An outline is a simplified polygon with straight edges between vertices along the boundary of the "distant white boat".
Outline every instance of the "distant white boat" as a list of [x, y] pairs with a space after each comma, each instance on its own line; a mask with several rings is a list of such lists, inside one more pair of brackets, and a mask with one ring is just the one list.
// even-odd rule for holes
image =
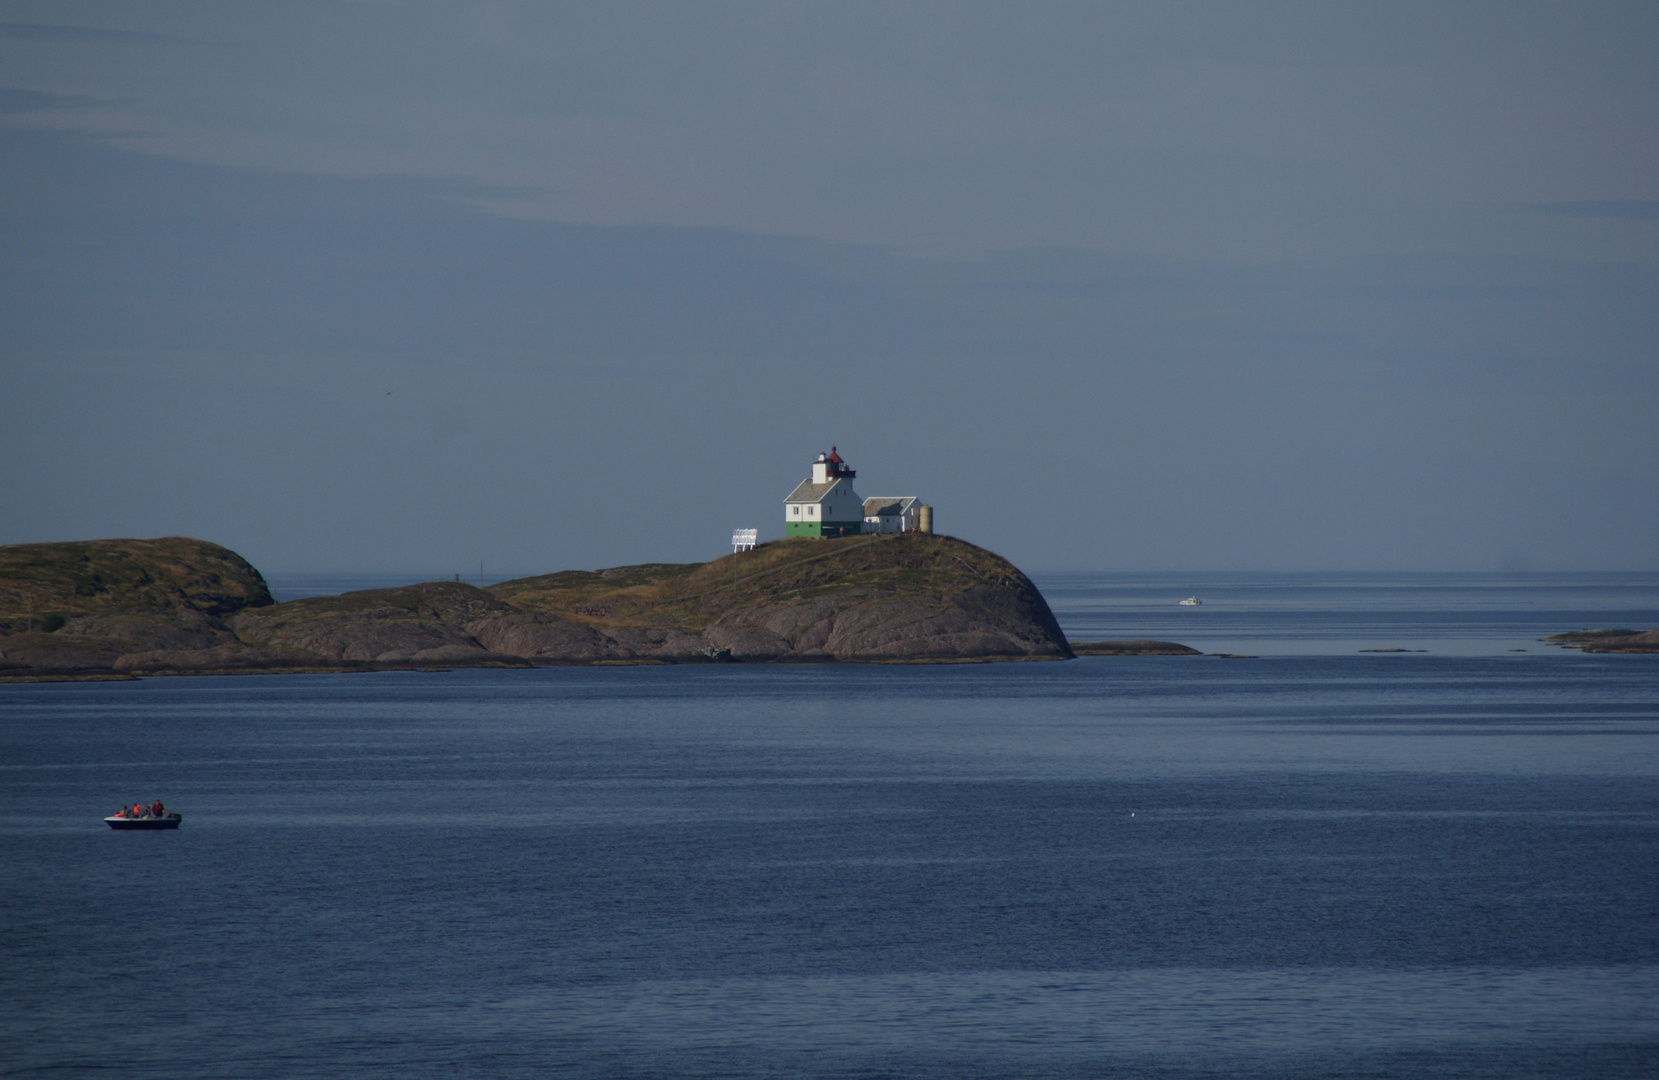
[[1191, 596], [1178, 602], [1180, 606], [1201, 606], [1202, 602], [1197, 596]]

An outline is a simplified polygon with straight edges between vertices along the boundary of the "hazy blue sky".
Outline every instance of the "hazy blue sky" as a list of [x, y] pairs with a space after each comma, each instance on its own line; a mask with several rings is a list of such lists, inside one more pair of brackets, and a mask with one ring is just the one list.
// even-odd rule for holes
[[542, 571], [716, 556], [739, 525], [782, 535], [781, 500], [833, 442], [857, 470], [862, 494], [915, 494], [936, 505], [941, 529], [1000, 551], [1029, 569], [1659, 569], [1659, 4], [410, 4], [2, 3], [0, 31], [0, 542], [189, 534], [233, 546], [267, 571]]

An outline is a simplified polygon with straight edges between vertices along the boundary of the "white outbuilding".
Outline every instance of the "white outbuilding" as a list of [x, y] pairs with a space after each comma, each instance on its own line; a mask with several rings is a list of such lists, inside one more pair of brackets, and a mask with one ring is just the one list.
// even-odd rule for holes
[[896, 533], [920, 530], [921, 503], [918, 497], [873, 497], [864, 499], [863, 506], [864, 533]]

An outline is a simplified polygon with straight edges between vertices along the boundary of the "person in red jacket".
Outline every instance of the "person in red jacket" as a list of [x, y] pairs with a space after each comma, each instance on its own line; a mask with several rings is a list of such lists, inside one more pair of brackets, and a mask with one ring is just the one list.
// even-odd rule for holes
[[157, 817], [162, 817], [165, 813], [165, 809], [163, 804], [158, 798], [151, 807], [152, 816]]

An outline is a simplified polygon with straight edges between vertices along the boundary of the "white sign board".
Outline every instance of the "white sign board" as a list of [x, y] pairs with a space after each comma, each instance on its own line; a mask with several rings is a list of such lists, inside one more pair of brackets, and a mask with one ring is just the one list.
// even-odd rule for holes
[[732, 541], [734, 552], [751, 549], [756, 546], [758, 537], [758, 529], [752, 528], [750, 529], [739, 529], [734, 531]]

